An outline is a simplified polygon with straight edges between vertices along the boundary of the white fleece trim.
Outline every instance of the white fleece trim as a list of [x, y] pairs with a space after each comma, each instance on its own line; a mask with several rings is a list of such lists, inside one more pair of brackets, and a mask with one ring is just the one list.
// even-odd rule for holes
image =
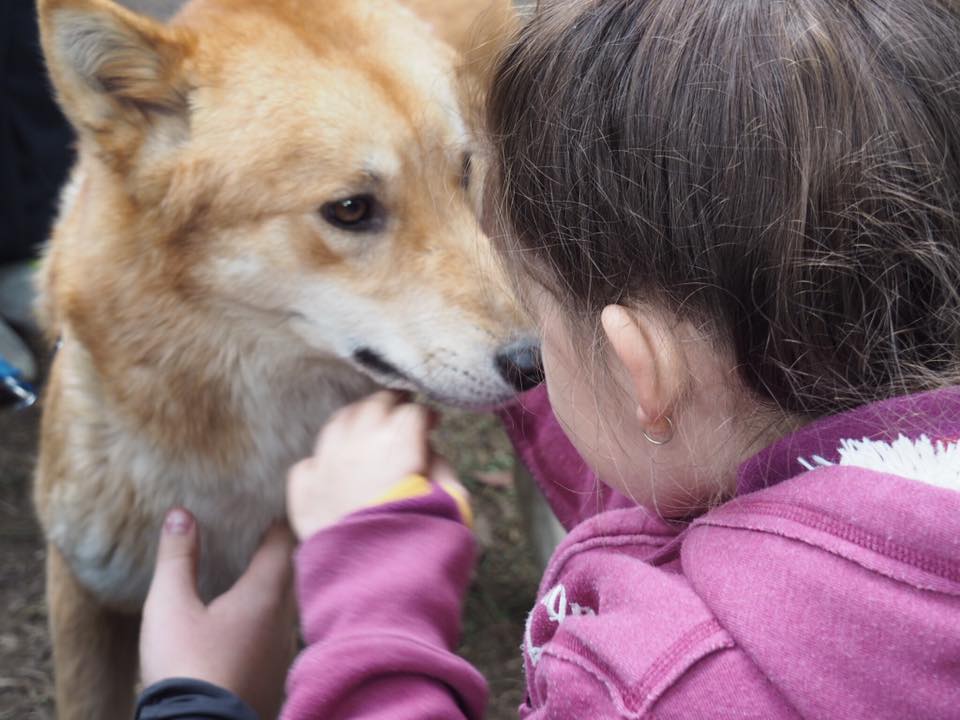
[[[839, 465], [859, 467], [916, 480], [933, 486], [960, 491], [960, 443], [938, 441], [934, 444], [925, 434], [916, 439], [912, 440], [901, 434], [893, 443], [865, 439], [859, 440], [843, 439], [838, 449]], [[798, 462], [807, 470], [836, 464], [817, 454], [809, 458], [797, 457]]]

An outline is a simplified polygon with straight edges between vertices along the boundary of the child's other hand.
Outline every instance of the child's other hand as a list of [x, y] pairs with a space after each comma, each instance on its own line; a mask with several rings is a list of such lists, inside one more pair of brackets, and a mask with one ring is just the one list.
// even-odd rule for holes
[[287, 527], [275, 526], [267, 532], [249, 567], [231, 589], [205, 606], [197, 595], [196, 570], [199, 549], [196, 522], [187, 511], [177, 509], [169, 512], [161, 535], [155, 572], [144, 608], [140, 640], [141, 673], [145, 687], [168, 678], [181, 677], [203, 680], [231, 691], [243, 699], [263, 718], [276, 717], [282, 701], [284, 677], [295, 652], [295, 605], [293, 597], [291, 559], [293, 540]]
[[290, 524], [299, 539], [303, 540], [350, 513], [374, 503], [400, 481], [412, 474], [430, 476], [442, 471], [445, 480], [452, 472], [438, 469], [444, 467], [442, 460], [434, 457], [428, 437], [435, 420], [433, 413], [422, 405], [404, 401], [403, 395], [384, 390], [336, 412], [321, 432], [313, 455], [292, 467], [288, 474], [287, 509]]

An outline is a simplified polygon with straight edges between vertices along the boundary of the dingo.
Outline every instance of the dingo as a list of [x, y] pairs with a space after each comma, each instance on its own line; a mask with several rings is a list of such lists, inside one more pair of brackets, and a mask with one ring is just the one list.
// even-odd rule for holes
[[47, 390], [36, 489], [36, 505], [49, 542], [48, 585], [59, 713], [64, 720], [118, 720], [129, 716], [136, 671], [137, 615], [148, 587], [160, 522], [166, 510], [177, 503], [192, 510], [203, 529], [200, 586], [208, 598], [226, 589], [244, 568], [266, 526], [282, 515], [285, 468], [307, 452], [329, 412], [380, 384], [419, 391], [439, 401], [463, 405], [500, 403], [527, 385], [536, 351], [507, 293], [498, 292], [497, 270], [476, 219], [476, 162], [457, 72], [466, 55], [491, 47], [511, 20], [510, 3], [372, 0], [193, 0], [166, 26], [104, 0], [38, 0], [44, 52], [60, 102], [78, 134], [79, 156], [41, 272], [41, 313], [49, 334], [61, 340]]

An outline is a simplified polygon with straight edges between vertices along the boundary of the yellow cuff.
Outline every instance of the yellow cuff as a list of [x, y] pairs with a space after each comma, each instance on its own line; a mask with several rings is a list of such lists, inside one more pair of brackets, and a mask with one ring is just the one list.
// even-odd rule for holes
[[[432, 491], [433, 485], [424, 475], [414, 474], [406, 477], [377, 499], [372, 505], [382, 504], [429, 495]], [[463, 521], [471, 529], [473, 525], [473, 513], [467, 498], [462, 488], [457, 485], [447, 482], [442, 482], [438, 485], [455, 501]]]
[[469, 528], [473, 529], [474, 518], [471, 506], [465, 491], [460, 485], [447, 482], [442, 482], [438, 485], [453, 498], [460, 512], [461, 518], [465, 525]]

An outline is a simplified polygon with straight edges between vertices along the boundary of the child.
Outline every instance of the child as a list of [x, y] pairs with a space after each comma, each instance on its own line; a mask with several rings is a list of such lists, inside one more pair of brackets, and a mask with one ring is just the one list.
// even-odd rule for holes
[[[501, 252], [541, 324], [549, 400], [570, 440], [604, 483], [634, 501], [629, 507], [580, 476], [583, 501], [564, 507], [568, 524], [580, 520], [549, 563], [523, 642], [528, 695], [521, 718], [957, 718], [960, 706], [960, 120], [960, 9], [953, 0], [574, 0], [541, 9], [497, 68], [490, 98], [490, 126], [495, 145], [492, 192], [504, 222]], [[483, 678], [453, 652], [473, 551], [465, 495], [427, 444], [427, 412], [382, 393], [339, 414], [322, 433], [316, 454], [293, 469], [288, 483], [290, 523], [302, 543], [295, 565], [306, 647], [288, 677], [285, 718], [480, 718], [485, 710]], [[534, 395], [532, 415], [514, 409], [512, 431], [542, 484], [570, 484], [565, 457], [553, 457], [550, 406]], [[148, 682], [190, 671], [249, 697], [253, 688], [193, 664], [150, 664], [153, 647], [144, 647]], [[164, 537], [161, 554], [191, 547], [191, 530]], [[148, 713], [164, 706], [150, 690], [140, 716]]]

